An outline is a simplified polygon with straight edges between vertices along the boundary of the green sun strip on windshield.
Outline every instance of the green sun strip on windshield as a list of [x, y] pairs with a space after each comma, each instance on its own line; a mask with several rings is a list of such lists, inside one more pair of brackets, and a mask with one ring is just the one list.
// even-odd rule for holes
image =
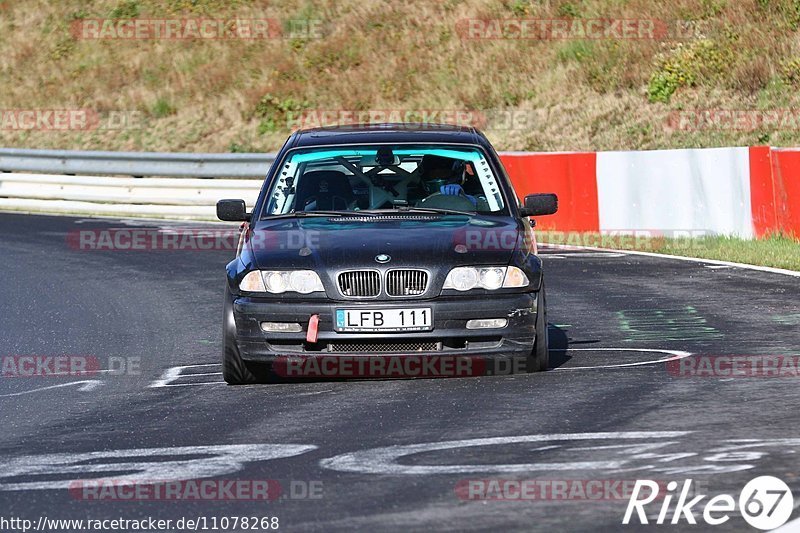
[[[297, 154], [291, 157], [292, 163], [304, 163], [338, 157], [352, 157], [375, 156], [378, 150], [351, 150], [338, 150], [311, 152], [303, 154]], [[466, 161], [477, 162], [483, 159], [479, 152], [473, 151], [463, 151], [444, 149], [402, 149], [400, 150], [393, 150], [394, 155], [435, 155], [455, 159], [468, 160]]]

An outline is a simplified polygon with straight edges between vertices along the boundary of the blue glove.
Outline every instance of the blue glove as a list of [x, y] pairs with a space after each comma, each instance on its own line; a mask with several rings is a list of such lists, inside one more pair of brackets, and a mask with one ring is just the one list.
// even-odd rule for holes
[[455, 196], [463, 195], [464, 196], [471, 201], [473, 205], [477, 207], [477, 198], [469, 195], [466, 195], [461, 185], [457, 184], [450, 184], [446, 185], [442, 185], [440, 188], [440, 192], [442, 195]]
[[446, 185], [442, 185], [440, 188], [440, 193], [443, 195], [449, 195], [456, 196], [464, 194], [463, 188], [457, 184], [450, 184]]

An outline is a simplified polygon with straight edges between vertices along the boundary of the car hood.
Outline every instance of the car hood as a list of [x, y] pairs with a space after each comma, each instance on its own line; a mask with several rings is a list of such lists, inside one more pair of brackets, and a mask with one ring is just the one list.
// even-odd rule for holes
[[[512, 217], [446, 216], [419, 216], [402, 215], [386, 217], [313, 217], [258, 221], [249, 232], [246, 248], [258, 269], [316, 269], [341, 270], [354, 268], [397, 267], [421, 267], [433, 270], [465, 265], [507, 265], [519, 238], [519, 225]], [[376, 258], [383, 254], [390, 256], [388, 262], [381, 264]]]

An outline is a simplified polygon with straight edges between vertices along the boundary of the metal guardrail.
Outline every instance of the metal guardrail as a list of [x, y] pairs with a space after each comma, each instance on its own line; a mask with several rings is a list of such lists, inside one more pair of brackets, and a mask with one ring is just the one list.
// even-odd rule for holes
[[149, 176], [209, 178], [263, 178], [274, 161], [276, 154], [266, 153], [227, 154], [219, 153], [201, 153], [195, 154], [175, 153], [52, 150], [13, 149], [0, 149], [0, 172], [35, 172], [68, 175], [120, 175], [140, 177]]
[[263, 183], [263, 178], [249, 179], [205, 179], [178, 177], [130, 177], [86, 176], [55, 174], [35, 174], [19, 172], [0, 173], [0, 211], [19, 211], [31, 213], [55, 213], [97, 216], [138, 216], [162, 218], [215, 220], [215, 203], [223, 198], [242, 198], [251, 209]]

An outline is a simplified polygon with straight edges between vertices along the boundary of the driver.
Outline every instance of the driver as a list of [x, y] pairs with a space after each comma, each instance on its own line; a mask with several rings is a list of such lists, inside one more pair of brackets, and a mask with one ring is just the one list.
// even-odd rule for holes
[[427, 195], [439, 194], [447, 196], [464, 196], [477, 208], [478, 201], [476, 197], [466, 194], [463, 188], [466, 178], [466, 165], [464, 161], [435, 155], [424, 155], [419, 165], [421, 183]]

